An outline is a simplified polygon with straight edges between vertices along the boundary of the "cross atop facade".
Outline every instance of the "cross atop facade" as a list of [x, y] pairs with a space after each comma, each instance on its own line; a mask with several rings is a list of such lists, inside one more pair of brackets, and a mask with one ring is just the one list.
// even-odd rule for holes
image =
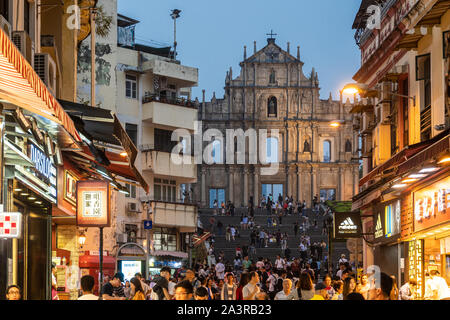
[[276, 34], [274, 34], [272, 29], [271, 28], [271, 33], [270, 34], [266, 34], [268, 37], [269, 35], [271, 39], [274, 39], [273, 35], [274, 36], [278, 35]]

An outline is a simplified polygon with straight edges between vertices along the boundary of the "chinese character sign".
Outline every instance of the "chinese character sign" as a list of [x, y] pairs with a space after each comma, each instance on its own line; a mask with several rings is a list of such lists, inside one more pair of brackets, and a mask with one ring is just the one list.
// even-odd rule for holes
[[414, 209], [415, 223], [414, 227], [416, 232], [439, 224], [448, 220], [448, 216], [450, 212], [450, 176], [444, 179], [414, 193]]
[[77, 226], [86, 227], [109, 227], [110, 223], [110, 192], [109, 183], [105, 181], [77, 181]]
[[5, 238], [21, 238], [21, 227], [22, 225], [21, 220], [22, 214], [18, 212], [0, 212], [0, 239]]

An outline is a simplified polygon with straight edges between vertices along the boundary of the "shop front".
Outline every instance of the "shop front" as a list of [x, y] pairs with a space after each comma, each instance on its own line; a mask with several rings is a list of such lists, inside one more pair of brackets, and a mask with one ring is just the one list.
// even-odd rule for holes
[[[99, 251], [85, 251], [79, 258], [80, 277], [86, 275], [90, 275], [94, 277], [95, 283], [94, 290], [94, 294], [98, 295], [99, 291], [100, 260]], [[104, 278], [108, 276], [111, 280], [115, 273], [116, 261], [115, 257], [111, 256], [108, 251], [104, 251], [102, 265]]]
[[181, 268], [183, 265], [187, 265], [188, 261], [188, 254], [183, 252], [171, 251], [165, 251], [159, 250], [151, 253], [149, 257], [149, 275], [153, 277], [159, 274], [161, 268], [166, 266], [171, 268], [171, 274], [173, 275], [177, 269]]
[[373, 247], [374, 265], [379, 266], [382, 271], [390, 275], [395, 275], [398, 283], [402, 283], [404, 278], [404, 271], [403, 262], [405, 258], [405, 253], [404, 246], [400, 241], [401, 217], [401, 200], [397, 199], [392, 199], [392, 200], [381, 203], [374, 207], [373, 225], [374, 235]]
[[147, 255], [144, 248], [138, 244], [134, 243], [126, 243], [119, 248], [117, 252], [116, 261], [117, 261], [116, 270], [122, 272], [124, 275], [124, 279], [129, 281], [130, 279], [134, 277], [136, 273], [140, 273], [145, 277], [147, 267], [146, 263], [147, 259]]
[[426, 283], [430, 280], [429, 274], [433, 270], [437, 270], [442, 277], [450, 284], [450, 179], [448, 170], [444, 170], [444, 172], [434, 179], [430, 179], [428, 183], [423, 184], [419, 186], [409, 195], [412, 203], [413, 232], [408, 239], [408, 276], [416, 280], [418, 284], [416, 292], [417, 299], [427, 299], [436, 300]]

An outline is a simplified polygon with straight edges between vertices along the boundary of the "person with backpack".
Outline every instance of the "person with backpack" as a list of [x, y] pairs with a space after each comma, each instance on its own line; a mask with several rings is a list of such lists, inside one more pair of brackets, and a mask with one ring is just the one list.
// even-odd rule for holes
[[268, 285], [269, 289], [268, 290], [268, 294], [271, 300], [273, 300], [275, 296], [278, 291], [276, 291], [277, 287], [278, 278], [279, 278], [277, 273], [274, 271], [272, 271], [269, 276], [267, 280]]
[[171, 268], [166, 266], [160, 269], [160, 276], [156, 276], [154, 280], [155, 284], [152, 289], [153, 294], [152, 295], [152, 300], [171, 300], [172, 298], [169, 294], [169, 282], [171, 274]]

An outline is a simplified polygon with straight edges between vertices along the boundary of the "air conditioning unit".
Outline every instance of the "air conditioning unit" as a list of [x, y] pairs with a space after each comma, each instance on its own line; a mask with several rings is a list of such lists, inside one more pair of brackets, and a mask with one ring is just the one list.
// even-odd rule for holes
[[116, 237], [116, 242], [119, 243], [126, 243], [127, 241], [127, 235], [125, 234], [117, 234]]
[[30, 37], [26, 31], [13, 31], [12, 34], [12, 40], [15, 45], [22, 54], [31, 65], [33, 65], [34, 51], [34, 44]]
[[36, 72], [49, 89], [55, 96], [56, 93], [56, 64], [50, 55], [46, 53], [36, 53], [34, 59], [34, 68]]
[[129, 202], [128, 204], [127, 202], [127, 212], [130, 213], [140, 213], [140, 211], [138, 209], [137, 203], [133, 202]]
[[1, 15], [0, 16], [0, 28], [7, 34], [10, 39], [11, 37], [11, 32], [12, 28], [10, 23]]

